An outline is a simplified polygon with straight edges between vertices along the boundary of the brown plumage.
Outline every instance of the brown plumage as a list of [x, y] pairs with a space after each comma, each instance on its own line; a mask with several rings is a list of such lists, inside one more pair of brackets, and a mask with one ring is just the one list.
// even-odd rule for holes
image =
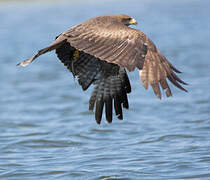
[[136, 68], [138, 69], [141, 81], [146, 90], [150, 84], [153, 89], [155, 94], [161, 99], [161, 94], [160, 85], [165, 92], [167, 97], [172, 96], [171, 91], [166, 79], [167, 79], [180, 89], [186, 91], [180, 84], [186, 84], [174, 73], [180, 73], [160, 52], [149, 38], [142, 31], [128, 27], [129, 25], [138, 24], [134, 19], [126, 15], [108, 15], [104, 16], [99, 16], [88, 20], [78, 25], [73, 27], [59, 35], [50, 46], [41, 50], [33, 57], [18, 64], [23, 66], [27, 65], [41, 55], [50, 51], [55, 50], [58, 57], [77, 78], [84, 91], [93, 83], [95, 86], [89, 102], [89, 109], [93, 110], [95, 106], [95, 120], [100, 124], [103, 112], [103, 108], [105, 107], [106, 120], [110, 123], [112, 122], [112, 109], [114, 105], [116, 115], [119, 119], [123, 119], [122, 107], [129, 109], [127, 94], [131, 92], [130, 83], [125, 69], [132, 71]]

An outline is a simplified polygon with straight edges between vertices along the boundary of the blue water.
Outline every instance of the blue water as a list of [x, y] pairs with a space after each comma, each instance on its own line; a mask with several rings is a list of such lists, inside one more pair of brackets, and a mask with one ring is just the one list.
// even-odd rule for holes
[[[65, 2], [61, 1], [49, 2], [14, 2], [6, 1], [0, 3], [0, 125], [0, 180], [58, 179], [65, 180], [70, 179], [87, 180], [140, 180], [157, 180], [210, 179], [210, 42], [210, 1], [186, 0], [167, 1], [163, 0], [134, 0], [128, 1], [118, 0], [105, 2], [99, 1], [73, 1]], [[16, 63], [32, 56], [35, 52], [51, 43], [57, 35], [72, 26], [94, 16], [113, 13], [121, 13], [128, 14], [136, 19], [140, 24], [136, 27], [146, 33], [157, 45], [163, 54], [179, 69], [183, 72], [180, 77], [189, 84], [187, 87], [189, 94], [172, 87], [173, 98], [164, 98], [160, 101], [153, 94], [152, 90], [145, 91], [139, 80], [138, 73], [134, 72], [129, 74], [132, 86], [132, 92], [129, 96], [130, 109], [124, 111], [124, 120], [120, 121], [115, 117], [112, 124], [107, 124], [104, 118], [101, 126], [97, 125], [94, 119], [94, 114], [88, 111], [88, 102], [91, 91], [83, 92], [77, 82], [56, 57], [53, 52], [43, 56], [26, 68], [16, 67]]]

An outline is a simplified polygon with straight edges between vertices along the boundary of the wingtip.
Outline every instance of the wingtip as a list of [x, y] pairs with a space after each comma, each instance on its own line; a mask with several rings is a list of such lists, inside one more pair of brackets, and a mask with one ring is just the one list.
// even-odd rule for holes
[[186, 85], [190, 85], [189, 84], [183, 81], [182, 85], [183, 84]]
[[99, 117], [97, 113], [95, 111], [95, 119], [98, 125], [100, 125], [102, 117]]
[[159, 95], [157, 95], [157, 96], [160, 101], [162, 97]]
[[17, 63], [16, 66], [18, 66], [22, 63]]
[[97, 120], [96, 121], [99, 126], [101, 122], [102, 121]]
[[123, 115], [122, 114], [118, 114], [117, 117], [119, 120], [123, 120]]
[[22, 65], [21, 66], [25, 67], [32, 62], [32, 59], [27, 59], [27, 60], [17, 63], [16, 66]]
[[112, 123], [112, 119], [107, 119], [106, 117], [106, 121], [110, 124]]
[[188, 90], [187, 90], [183, 88], [183, 92], [184, 91], [188, 93]]

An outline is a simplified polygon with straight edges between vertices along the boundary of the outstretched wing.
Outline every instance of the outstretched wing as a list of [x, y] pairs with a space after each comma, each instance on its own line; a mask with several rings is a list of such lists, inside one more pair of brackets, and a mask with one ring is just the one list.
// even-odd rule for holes
[[146, 54], [143, 67], [142, 68], [141, 67], [139, 72], [140, 78], [145, 89], [148, 89], [148, 85], [151, 85], [156, 96], [161, 99], [161, 93], [159, 85], [161, 85], [162, 88], [165, 92], [167, 97], [172, 96], [172, 94], [169, 86], [167, 82], [166, 78], [173, 84], [180, 89], [187, 92], [187, 90], [183, 88], [180, 84], [187, 84], [179, 78], [175, 73], [182, 73], [174, 67], [160, 52], [155, 46], [153, 42], [147, 37], [146, 36], [146, 41], [145, 45], [147, 46], [147, 54]]
[[113, 17], [101, 16], [96, 18], [91, 19], [81, 24], [71, 28], [65, 32], [61, 35], [74, 47], [79, 50], [89, 54], [107, 62], [116, 64], [122, 67], [126, 68], [130, 71], [132, 71], [137, 67], [141, 67], [143, 64], [144, 58], [146, 54], [146, 48], [144, 44], [145, 40], [145, 35], [139, 31], [126, 26], [121, 23], [117, 22]]
[[122, 67], [126, 68], [130, 71], [132, 71], [137, 67], [142, 67], [147, 50], [144, 44], [145, 40], [145, 36], [142, 32], [135, 29], [129, 27], [119, 22], [111, 16], [98, 16], [100, 17], [93, 18], [83, 23], [73, 27], [63, 33], [48, 47], [41, 50], [33, 57], [19, 64], [23, 66], [27, 65], [34, 60], [39, 56], [45, 53], [58, 48], [65, 42], [69, 42], [71, 46], [77, 49], [107, 62], [116, 64]]
[[72, 46], [78, 49], [94, 56], [102, 60], [112, 63], [114, 63], [122, 67], [126, 68], [130, 71], [133, 71], [136, 66], [140, 70], [140, 78], [145, 88], [148, 89], [148, 85], [151, 85], [154, 91], [158, 98], [161, 98], [161, 92], [159, 87], [159, 83], [164, 91], [168, 97], [172, 95], [171, 91], [166, 79], [170, 81], [177, 87], [182, 90], [187, 91], [179, 84], [186, 84], [175, 73], [180, 73], [160, 52], [155, 46], [153, 42], [142, 32], [138, 30], [125, 26], [120, 23], [113, 21], [107, 17], [101, 17], [92, 19], [70, 29], [62, 34]]
[[142, 32], [138, 30], [128, 27], [117, 21], [111, 16], [98, 16], [100, 17], [93, 18], [83, 23], [71, 28], [63, 33], [48, 47], [41, 50], [32, 58], [21, 63], [20, 64], [24, 66], [30, 63], [40, 55], [55, 49], [59, 49], [64, 43], [68, 42], [74, 48], [78, 50], [93, 56], [97, 59], [100, 60], [119, 65], [121, 67], [126, 68], [130, 71], [132, 71], [137, 67], [140, 71], [140, 78], [144, 86], [147, 90], [149, 84], [151, 85], [156, 95], [161, 99], [161, 93], [159, 85], [165, 90], [167, 96], [171, 96], [172, 94], [166, 79], [170, 81], [177, 87], [182, 90], [187, 91], [179, 84], [186, 84], [174, 73], [180, 73], [159, 51], [155, 46], [153, 42]]

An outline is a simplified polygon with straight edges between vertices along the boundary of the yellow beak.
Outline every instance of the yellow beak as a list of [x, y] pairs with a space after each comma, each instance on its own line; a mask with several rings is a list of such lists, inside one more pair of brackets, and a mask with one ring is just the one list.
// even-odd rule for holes
[[137, 25], [138, 24], [136, 20], [132, 18], [129, 22], [130, 25]]

